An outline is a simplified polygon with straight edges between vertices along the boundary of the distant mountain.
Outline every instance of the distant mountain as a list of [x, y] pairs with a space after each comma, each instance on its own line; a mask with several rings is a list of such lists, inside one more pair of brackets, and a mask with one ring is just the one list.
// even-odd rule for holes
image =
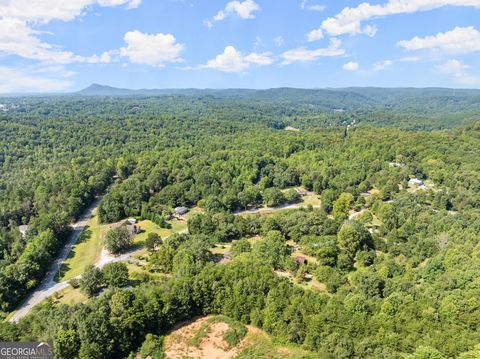
[[75, 95], [96, 96], [115, 96], [130, 95], [134, 95], [137, 91], [128, 89], [121, 88], [117, 88], [105, 85], [97, 84], [95, 83], [82, 90], [75, 93]]
[[95, 83], [80, 91], [73, 93], [73, 95], [88, 96], [153, 96], [172, 95], [195, 96], [201, 96], [210, 95], [220, 97], [233, 97], [246, 94], [247, 93], [256, 92], [256, 90], [238, 89], [196, 89], [192, 88], [180, 89], [140, 89], [136, 90], [112, 87]]
[[479, 96], [480, 96], [480, 89], [474, 89], [428, 88], [396, 88], [362, 87], [336, 88], [312, 89], [292, 88], [286, 87], [261, 90], [249, 89], [197, 89], [193, 88], [177, 89], [141, 89], [135, 90], [131, 89], [119, 88], [94, 83], [88, 87], [72, 94], [74, 95], [93, 96], [147, 96], [170, 95], [197, 96], [232, 97], [266, 99], [285, 99], [295, 100], [318, 99], [318, 97], [334, 97], [338, 99], [349, 97], [353, 97], [359, 100], [371, 100], [388, 102], [397, 100], [399, 98], [418, 98]]
[[251, 105], [255, 103], [268, 103], [274, 105], [286, 105], [303, 108], [331, 111], [342, 110], [352, 111], [373, 110], [396, 110], [419, 113], [432, 113], [443, 112], [456, 113], [466, 111], [480, 111], [480, 90], [476, 89], [422, 88], [389, 88], [365, 87], [310, 89], [292, 88], [285, 87], [260, 90], [248, 89], [144, 89], [135, 90], [120, 88], [97, 84], [93, 84], [88, 87], [70, 95], [79, 96], [138, 97], [171, 96], [178, 97], [192, 97], [202, 101], [229, 99], [233, 101], [244, 101]]

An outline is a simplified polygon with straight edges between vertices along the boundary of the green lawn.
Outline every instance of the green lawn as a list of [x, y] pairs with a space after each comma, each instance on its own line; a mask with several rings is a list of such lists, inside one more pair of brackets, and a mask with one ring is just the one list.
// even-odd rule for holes
[[169, 222], [172, 224], [172, 231], [175, 233], [181, 232], [186, 230], [188, 226], [187, 225], [187, 221], [186, 221], [175, 219]]
[[74, 288], [70, 286], [59, 292], [54, 294], [52, 297], [55, 303], [72, 305], [82, 303], [87, 301], [88, 299], [80, 290], [79, 288]]
[[102, 241], [101, 239], [108, 229], [108, 225], [102, 225], [98, 223], [97, 209], [95, 209], [92, 216], [88, 222], [77, 243], [73, 247], [69, 256], [61, 268], [55, 280], [60, 281], [68, 280], [82, 273], [87, 265], [94, 263], [98, 254], [100, 253], [102, 246]]
[[134, 237], [134, 243], [136, 246], [143, 245], [149, 233], [156, 233], [163, 239], [171, 235], [173, 230], [158, 227], [158, 225], [153, 222], [149, 220], [144, 220], [137, 223], [140, 228], [141, 232]]
[[302, 204], [306, 205], [319, 206], [321, 205], [321, 201], [317, 194], [313, 194], [311, 195], [307, 195], [302, 198]]

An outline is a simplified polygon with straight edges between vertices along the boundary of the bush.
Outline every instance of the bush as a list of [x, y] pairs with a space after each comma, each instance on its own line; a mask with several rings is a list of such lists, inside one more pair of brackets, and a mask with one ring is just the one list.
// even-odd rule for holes
[[72, 287], [73, 288], [79, 288], [80, 286], [80, 279], [76, 278], [72, 278], [69, 282], [69, 283]]

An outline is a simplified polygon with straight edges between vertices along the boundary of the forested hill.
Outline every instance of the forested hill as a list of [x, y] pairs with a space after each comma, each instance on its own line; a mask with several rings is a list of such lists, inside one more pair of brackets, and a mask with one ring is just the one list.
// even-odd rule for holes
[[84, 90], [71, 95], [34, 97], [3, 97], [0, 102], [3, 106], [0, 117], [24, 119], [30, 117], [50, 118], [67, 117], [74, 119], [79, 114], [91, 116], [138, 116], [166, 114], [172, 114], [177, 117], [186, 116], [200, 119], [213, 118], [226, 121], [261, 122], [275, 128], [283, 128], [289, 126], [302, 129], [335, 125], [345, 126], [349, 124], [389, 127], [411, 130], [433, 130], [457, 127], [480, 120], [480, 90], [468, 90], [433, 88], [420, 89], [410, 88], [387, 89], [381, 88], [311, 89], [278, 88], [265, 90], [231, 89], [220, 90], [203, 89], [128, 90], [94, 84]]
[[80, 96], [185, 96], [201, 97], [208, 96], [223, 99], [227, 98], [236, 99], [243, 99], [310, 106], [314, 108], [325, 110], [333, 110], [388, 109], [432, 111], [436, 113], [443, 110], [452, 111], [479, 110], [480, 89], [424, 88], [381, 88], [371, 87], [331, 88], [321, 89], [277, 88], [259, 90], [247, 89], [141, 89], [137, 90], [118, 88], [97, 84], [93, 84], [73, 95]]

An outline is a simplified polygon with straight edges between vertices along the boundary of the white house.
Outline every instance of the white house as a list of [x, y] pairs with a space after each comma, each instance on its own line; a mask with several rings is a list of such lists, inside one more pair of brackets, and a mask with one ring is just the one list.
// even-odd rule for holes
[[417, 178], [411, 178], [409, 181], [409, 183], [414, 185], [421, 186], [424, 184], [423, 181]]

